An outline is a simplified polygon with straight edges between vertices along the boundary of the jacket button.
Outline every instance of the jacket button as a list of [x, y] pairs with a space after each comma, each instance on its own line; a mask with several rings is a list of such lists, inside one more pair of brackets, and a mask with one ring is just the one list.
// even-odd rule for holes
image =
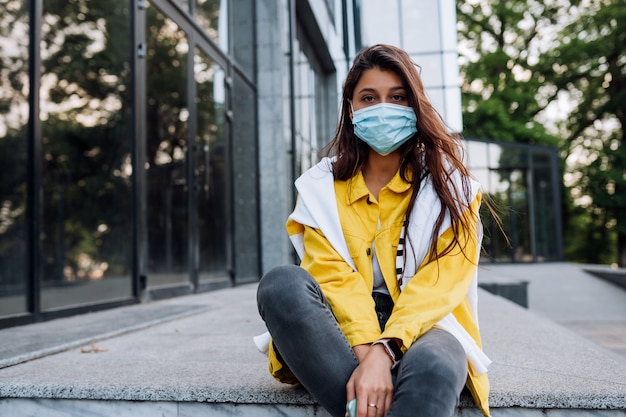
[[371, 254], [371, 248], [367, 248], [366, 251], [367, 256], [370, 256]]

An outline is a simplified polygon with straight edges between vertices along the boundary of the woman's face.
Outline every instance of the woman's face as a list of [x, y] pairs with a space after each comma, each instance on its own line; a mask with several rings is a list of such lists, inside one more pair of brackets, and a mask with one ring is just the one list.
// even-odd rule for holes
[[395, 72], [373, 68], [364, 71], [361, 76], [355, 87], [352, 99], [352, 109], [355, 111], [370, 106], [382, 103], [387, 103], [408, 106], [407, 92], [403, 85], [402, 79]]

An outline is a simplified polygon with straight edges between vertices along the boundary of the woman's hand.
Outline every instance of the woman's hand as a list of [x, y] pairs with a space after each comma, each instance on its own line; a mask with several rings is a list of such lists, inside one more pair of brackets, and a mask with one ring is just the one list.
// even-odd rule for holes
[[[392, 403], [393, 391], [393, 384], [390, 370], [392, 365], [391, 360], [385, 351], [382, 345], [378, 344], [373, 346], [367, 345], [362, 345], [353, 347], [359, 360], [359, 364], [348, 381], [346, 388], [348, 401], [356, 397], [357, 399], [357, 417], [384, 417], [387, 413]], [[366, 350], [360, 347], [364, 347], [368, 350], [362, 358], [358, 357]]]

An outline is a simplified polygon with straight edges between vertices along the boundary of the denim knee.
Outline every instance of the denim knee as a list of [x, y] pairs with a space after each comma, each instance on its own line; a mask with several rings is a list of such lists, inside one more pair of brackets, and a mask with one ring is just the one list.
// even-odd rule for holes
[[257, 303], [259, 312], [263, 317], [265, 308], [277, 307], [283, 310], [288, 308], [288, 304], [292, 302], [296, 303], [300, 298], [299, 294], [311, 284], [312, 279], [308, 273], [303, 269], [294, 265], [284, 265], [275, 267], [266, 273], [260, 280], [257, 291]]
[[440, 329], [431, 329], [407, 351], [403, 360], [410, 369], [409, 373], [418, 372], [422, 378], [427, 376], [435, 380], [452, 382], [456, 385], [464, 386], [467, 375], [467, 360], [466, 355], [462, 346], [454, 336]]

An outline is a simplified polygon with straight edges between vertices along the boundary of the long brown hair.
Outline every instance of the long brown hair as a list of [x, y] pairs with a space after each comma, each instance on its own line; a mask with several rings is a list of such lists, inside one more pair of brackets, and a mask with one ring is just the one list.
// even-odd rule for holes
[[[422, 178], [428, 175], [443, 207], [437, 218], [430, 243], [429, 260], [435, 260], [449, 253], [458, 245], [465, 255], [464, 249], [468, 239], [476, 235], [475, 225], [463, 214], [471, 202], [471, 194], [469, 180], [469, 172], [462, 162], [462, 148], [459, 135], [450, 133], [440, 115], [434, 108], [426, 96], [417, 66], [403, 50], [390, 45], [378, 44], [362, 50], [355, 58], [346, 78], [343, 89], [340, 117], [334, 139], [321, 151], [328, 156], [336, 156], [333, 166], [334, 177], [339, 180], [348, 180], [365, 167], [370, 150], [369, 146], [355, 135], [350, 113], [350, 104], [357, 84], [364, 71], [375, 68], [396, 73], [401, 79], [407, 92], [409, 106], [413, 108], [417, 117], [417, 133], [399, 148], [402, 158], [400, 173], [403, 180], [413, 184], [413, 191], [406, 214], [405, 224], [408, 226], [411, 214]], [[454, 238], [452, 242], [440, 252], [437, 251], [437, 239], [447, 213], [450, 217]], [[461, 189], [457, 188], [451, 178], [453, 171], [458, 171], [462, 179]], [[467, 238], [460, 243], [460, 230], [465, 230]]]

